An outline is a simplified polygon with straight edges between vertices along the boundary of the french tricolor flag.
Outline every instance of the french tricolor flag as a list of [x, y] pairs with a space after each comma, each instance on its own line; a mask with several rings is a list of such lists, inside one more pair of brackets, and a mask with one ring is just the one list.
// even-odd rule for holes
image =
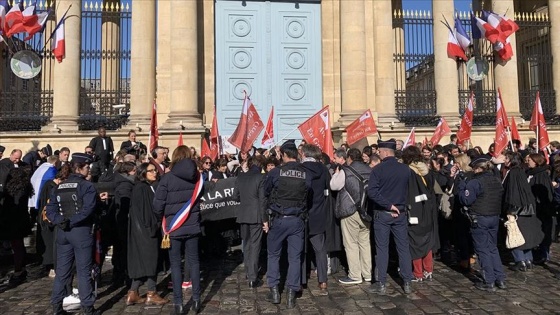
[[482, 37], [486, 38], [488, 40], [493, 44], [494, 44], [500, 40], [500, 32], [495, 28], [487, 22], [480, 18], [476, 17], [475, 18], [477, 27], [480, 32]]
[[468, 51], [468, 48], [471, 44], [471, 40], [462, 24], [460, 19], [459, 18], [455, 18], [455, 36], [458, 42], [461, 47], [465, 52]]
[[28, 40], [32, 38], [34, 34], [43, 30], [45, 24], [49, 16], [50, 11], [44, 12], [37, 14], [36, 11], [36, 0], [33, 4], [28, 6], [22, 13], [23, 17], [23, 25], [28, 35], [24, 40]]
[[53, 47], [52, 49], [55, 57], [60, 64], [65, 57], [65, 40], [64, 25], [65, 17], [63, 17], [59, 22], [57, 26], [52, 40], [53, 44], [52, 43]]
[[18, 33], [26, 31], [23, 25], [23, 17], [22, 13], [21, 8], [22, 3], [20, 2], [12, 7], [5, 15], [4, 24], [4, 30], [6, 37], [10, 37]]
[[451, 29], [449, 31], [448, 38], [447, 51], [448, 57], [454, 59], [458, 57], [466, 61], [468, 60], [463, 49], [460, 45], [457, 39]]

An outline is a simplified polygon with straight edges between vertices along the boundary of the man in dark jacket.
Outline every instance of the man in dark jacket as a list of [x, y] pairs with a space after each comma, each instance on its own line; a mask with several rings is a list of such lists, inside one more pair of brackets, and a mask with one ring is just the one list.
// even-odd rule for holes
[[240, 173], [236, 180], [234, 192], [234, 199], [240, 202], [240, 210], [237, 216], [237, 221], [240, 225], [241, 238], [243, 239], [243, 252], [245, 269], [250, 288], [255, 288], [261, 285], [262, 281], [258, 277], [258, 265], [259, 255], [261, 248], [261, 241], [263, 233], [263, 219], [267, 216], [266, 209], [267, 201], [264, 190], [264, 180], [265, 176], [262, 172], [261, 160], [257, 157], [251, 156], [246, 160], [248, 171]]
[[28, 152], [23, 158], [22, 160], [25, 164], [30, 165], [31, 169], [33, 173], [41, 164], [45, 162], [47, 157], [52, 155], [53, 151], [52, 152], [52, 148], [48, 143], [47, 146], [42, 148], [41, 150], [36, 150]]
[[22, 155], [22, 151], [18, 149], [13, 149], [9, 157], [4, 159], [0, 160], [0, 198], [7, 180], [8, 175], [11, 169], [22, 166], [23, 164], [21, 160]]
[[107, 168], [113, 157], [113, 153], [114, 149], [113, 142], [111, 138], [106, 136], [106, 131], [105, 127], [99, 127], [98, 132], [98, 136], [91, 139], [89, 144], [93, 149], [100, 162]]
[[[302, 166], [306, 169], [306, 173], [311, 177], [311, 189], [308, 196], [308, 229], [309, 241], [313, 247], [315, 254], [315, 261], [317, 269], [317, 274], [320, 290], [326, 293], [327, 287], [327, 271], [328, 267], [327, 258], [327, 253], [325, 243], [325, 237], [327, 217], [327, 198], [329, 176], [327, 167], [320, 162], [322, 155], [320, 148], [315, 145], [310, 144], [306, 144], [301, 147], [302, 158]], [[306, 273], [304, 273], [302, 279], [302, 283], [307, 283]], [[304, 259], [304, 270], [306, 270], [306, 259]]]

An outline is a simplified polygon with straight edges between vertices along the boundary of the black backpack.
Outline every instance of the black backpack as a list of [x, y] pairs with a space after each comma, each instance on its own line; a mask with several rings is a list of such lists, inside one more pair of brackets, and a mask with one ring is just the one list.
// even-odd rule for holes
[[357, 171], [350, 166], [344, 168], [345, 171], [349, 171], [358, 179], [359, 185], [359, 196], [358, 200], [355, 200], [355, 205], [356, 209], [363, 221], [371, 222], [372, 218], [368, 211], [368, 198], [367, 193], [369, 178], [365, 178], [360, 175]]

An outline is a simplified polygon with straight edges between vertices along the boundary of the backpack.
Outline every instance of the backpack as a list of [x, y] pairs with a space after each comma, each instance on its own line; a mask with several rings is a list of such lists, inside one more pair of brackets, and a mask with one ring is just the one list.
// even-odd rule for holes
[[365, 178], [360, 175], [355, 169], [350, 166], [344, 168], [345, 171], [349, 171], [358, 179], [359, 185], [359, 196], [358, 200], [354, 200], [356, 210], [360, 215], [363, 220], [367, 222], [371, 222], [372, 218], [368, 211], [368, 198], [367, 194], [368, 184], [369, 178]]

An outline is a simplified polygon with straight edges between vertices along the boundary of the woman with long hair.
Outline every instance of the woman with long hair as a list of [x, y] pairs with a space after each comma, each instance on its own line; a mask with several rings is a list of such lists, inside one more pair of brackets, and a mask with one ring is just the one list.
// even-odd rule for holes
[[[137, 169], [135, 184], [131, 196], [128, 225], [128, 245], [127, 247], [128, 275], [133, 280], [126, 299], [126, 305], [131, 305], [141, 303], [148, 305], [163, 305], [170, 301], [159, 296], [156, 290], [157, 270], [159, 250], [159, 236], [161, 229], [153, 211], [154, 185], [158, 178], [157, 168], [152, 164], [148, 163], [142, 163]], [[148, 291], [146, 298], [141, 298], [138, 291], [140, 286], [145, 282], [147, 283]]]
[[526, 271], [532, 268], [533, 264], [533, 260], [532, 249], [540, 244], [544, 236], [541, 230], [541, 223], [536, 214], [536, 201], [528, 181], [527, 176], [523, 168], [522, 156], [516, 152], [509, 151], [505, 153], [505, 166], [509, 168], [503, 181], [504, 191], [504, 200], [503, 205], [507, 216], [513, 216], [517, 219], [517, 223], [522, 234], [525, 240], [524, 244], [511, 250], [513, 256], [516, 264], [510, 268], [513, 270]]
[[[169, 173], [161, 179], [156, 191], [153, 203], [156, 216], [159, 220], [163, 220], [162, 228], [164, 233], [163, 246], [170, 246], [169, 255], [173, 286], [173, 297], [175, 314], [183, 314], [183, 294], [181, 286], [183, 281], [183, 276], [181, 270], [182, 252], [183, 248], [187, 260], [192, 282], [192, 309], [198, 314], [201, 306], [200, 295], [201, 291], [200, 284], [200, 269], [198, 249], [199, 236], [201, 232], [200, 223], [200, 190], [202, 186], [202, 179], [196, 164], [191, 158], [191, 150], [185, 146], [179, 146], [173, 151]], [[187, 218], [183, 221], [178, 218], [182, 215]]]
[[25, 258], [26, 252], [24, 244], [24, 238], [31, 234], [31, 224], [28, 212], [28, 199], [33, 193], [33, 188], [30, 182], [30, 167], [12, 168], [8, 174], [6, 184], [4, 190], [4, 200], [2, 208], [0, 212], [0, 239], [9, 240], [13, 249], [14, 272], [9, 281], [17, 283], [24, 281], [27, 275], [25, 268]]
[[433, 254], [432, 252], [438, 231], [437, 226], [437, 216], [436, 197], [434, 191], [434, 180], [429, 168], [426, 164], [419, 148], [415, 146], [409, 146], [404, 149], [402, 157], [404, 165], [407, 164], [412, 171], [413, 176], [410, 177], [408, 188], [409, 222], [408, 235], [413, 266], [414, 282], [420, 282], [424, 280], [432, 280], [433, 266]]
[[545, 158], [542, 154], [533, 153], [528, 155], [528, 168], [527, 173], [530, 186], [536, 201], [536, 215], [542, 223], [542, 230], [544, 237], [536, 253], [538, 263], [546, 263], [550, 258], [550, 248], [553, 236], [555, 224], [556, 208], [554, 202], [554, 190], [550, 174], [550, 169]]

